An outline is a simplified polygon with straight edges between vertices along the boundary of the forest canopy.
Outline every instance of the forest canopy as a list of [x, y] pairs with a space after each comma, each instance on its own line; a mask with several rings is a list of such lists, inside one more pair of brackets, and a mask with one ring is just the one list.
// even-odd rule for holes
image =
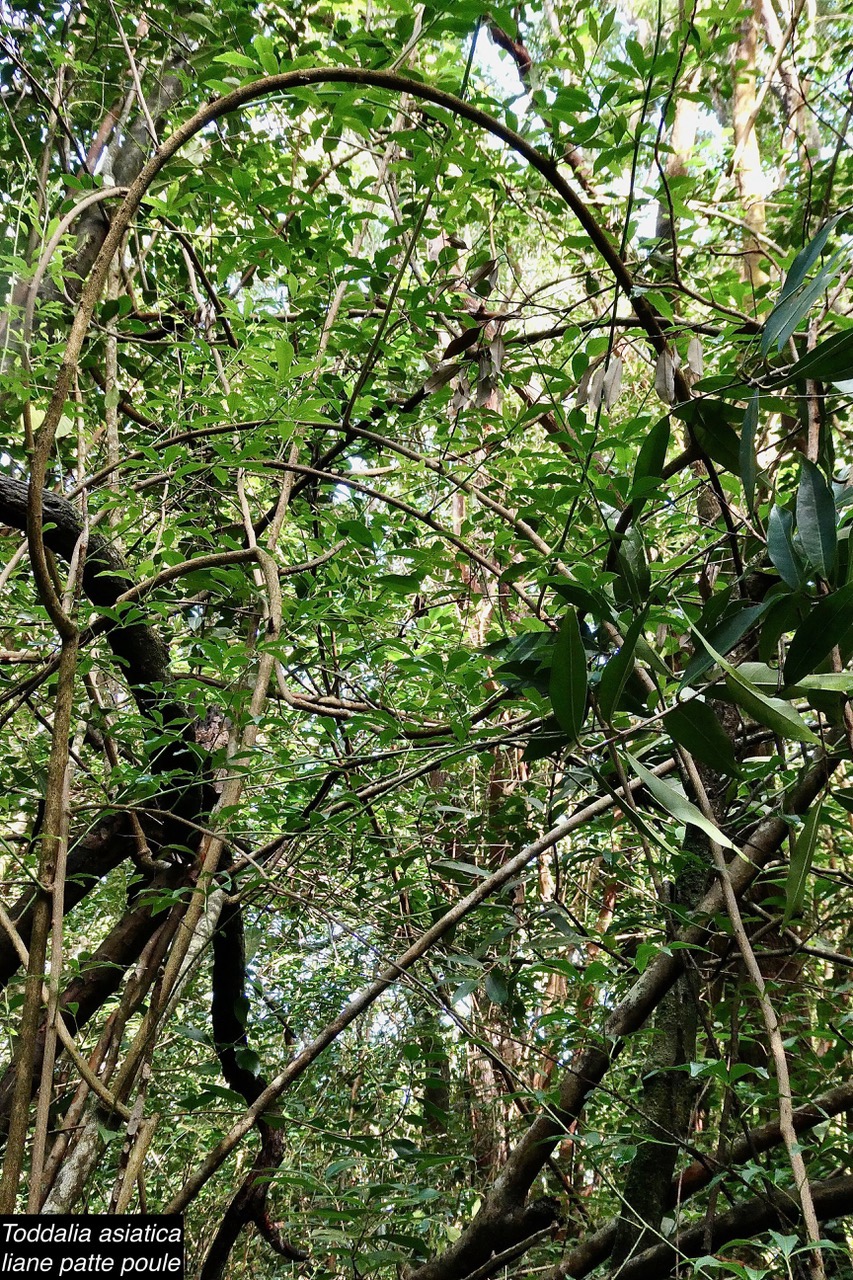
[[76, 0], [54, 7], [0, 0], [0, 592], [0, 966], [4, 1060], [0, 1068], [0, 1213], [185, 1213], [190, 1276], [440, 1280], [715, 1277], [853, 1280], [853, 933], [853, 605], [851, 397], [853, 393], [853, 12], [839, 0], [527, 2], [214, 0], [205, 5]]

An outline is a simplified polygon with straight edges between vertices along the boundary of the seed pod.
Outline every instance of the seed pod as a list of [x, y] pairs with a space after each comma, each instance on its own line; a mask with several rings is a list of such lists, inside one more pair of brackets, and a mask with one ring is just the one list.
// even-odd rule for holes
[[698, 336], [693, 335], [689, 342], [687, 352], [687, 364], [690, 371], [697, 379], [703, 376], [704, 363], [703, 358], [703, 349], [701, 341]]
[[661, 400], [667, 404], [674, 404], [676, 399], [675, 392], [675, 374], [676, 366], [672, 355], [668, 350], [664, 350], [658, 357], [655, 370], [655, 390]]
[[580, 408], [585, 406], [588, 402], [590, 381], [595, 370], [595, 366], [590, 364], [583, 373], [577, 387], [576, 396], [576, 407]]
[[620, 394], [622, 381], [623, 363], [622, 358], [617, 356], [612, 359], [608, 365], [603, 382], [603, 397], [605, 409], [609, 411], [616, 402]]
[[458, 361], [439, 365], [426, 380], [424, 384], [424, 389], [427, 395], [433, 394], [452, 380], [463, 366]]
[[588, 403], [590, 408], [593, 412], [597, 412], [602, 400], [605, 371], [604, 366], [599, 366], [595, 371], [590, 381], [589, 386]]

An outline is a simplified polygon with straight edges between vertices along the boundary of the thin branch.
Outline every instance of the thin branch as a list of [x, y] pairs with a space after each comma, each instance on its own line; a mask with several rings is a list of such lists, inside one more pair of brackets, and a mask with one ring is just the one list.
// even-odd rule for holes
[[[784, 1042], [776, 1013], [745, 928], [729, 870], [720, 845], [711, 838], [709, 842], [714, 865], [722, 885], [727, 911], [744, 964], [757, 993], [771, 1049], [778, 1083], [779, 1125], [799, 1196], [808, 1240], [811, 1245], [811, 1273], [814, 1280], [825, 1280], [825, 1271], [819, 1246], [820, 1230], [802, 1152], [798, 1143], [793, 1118], [792, 1092]], [[684, 767], [699, 806], [706, 819], [716, 827], [716, 821], [701, 778], [692, 757], [685, 749], [678, 748]]]

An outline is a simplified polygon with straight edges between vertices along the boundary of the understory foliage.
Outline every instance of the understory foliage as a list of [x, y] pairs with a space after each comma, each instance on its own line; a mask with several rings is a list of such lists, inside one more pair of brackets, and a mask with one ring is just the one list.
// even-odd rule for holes
[[56, 7], [0, 2], [1, 275], [0, 964], [3, 1018], [0, 1212], [186, 1212], [192, 1276], [469, 1277], [853, 1277], [851, 848], [853, 697], [851, 160], [853, 16], [840, 0], [605, 2], [215, 0], [206, 6], [78, 0]]

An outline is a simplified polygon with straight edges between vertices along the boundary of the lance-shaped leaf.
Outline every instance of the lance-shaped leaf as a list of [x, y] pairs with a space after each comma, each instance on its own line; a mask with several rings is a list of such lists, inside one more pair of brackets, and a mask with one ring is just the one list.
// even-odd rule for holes
[[765, 695], [735, 673], [726, 675], [726, 687], [732, 700], [757, 722], [763, 724], [784, 739], [817, 745], [820, 740], [808, 726], [797, 711], [782, 699]]
[[629, 601], [639, 608], [646, 604], [651, 587], [651, 577], [640, 527], [634, 524], [623, 537], [616, 556], [616, 565], [620, 576], [614, 585], [614, 593], [620, 605]]
[[604, 721], [609, 723], [622, 695], [629, 676], [632, 670], [637, 643], [642, 631], [646, 615], [645, 609], [633, 619], [628, 629], [618, 652], [609, 659], [602, 673], [597, 694], [598, 708]]
[[549, 690], [549, 695], [554, 713], [560, 726], [573, 742], [577, 739], [584, 721], [586, 710], [588, 682], [585, 651], [576, 614], [571, 608], [566, 614], [561, 625], [554, 648]]
[[816, 668], [853, 628], [853, 583], [849, 583], [818, 601], [796, 630], [789, 646], [783, 672], [786, 685], [796, 684], [804, 678], [814, 673]]
[[791, 858], [786, 882], [785, 893], [786, 904], [783, 919], [783, 924], [802, 914], [806, 888], [813, 861], [821, 819], [822, 801], [818, 800], [810, 810], [797, 838]]
[[691, 628], [711, 657], [724, 670], [726, 688], [732, 700], [741, 707], [754, 719], [770, 728], [781, 737], [815, 745], [820, 741], [816, 734], [810, 729], [796, 710], [781, 699], [765, 695], [736, 668], [726, 661], [695, 628]]
[[713, 665], [717, 653], [726, 654], [749, 632], [755, 623], [769, 608], [771, 602], [765, 601], [760, 604], [738, 609], [712, 629], [706, 638], [696, 629], [703, 647], [697, 651], [686, 667], [682, 679], [682, 686], [692, 684]]
[[816, 379], [826, 382], [845, 383], [853, 378], [853, 330], [849, 329], [822, 342], [793, 365], [780, 378], [780, 384], [788, 384], [803, 378]]
[[779, 303], [768, 318], [762, 340], [762, 354], [767, 355], [775, 341], [778, 352], [797, 327], [806, 316], [817, 299], [824, 291], [836, 274], [841, 262], [840, 253], [820, 272], [814, 281], [801, 287], [797, 292]]
[[729, 838], [680, 792], [662, 779], [659, 778], [628, 753], [625, 754], [634, 772], [644, 783], [655, 800], [679, 822], [697, 827], [719, 845], [733, 849], [736, 848]]
[[721, 399], [707, 397], [679, 405], [674, 411], [676, 416], [689, 423], [697, 444], [717, 464], [735, 475], [740, 475], [740, 440], [732, 424], [737, 421], [738, 411]]
[[763, 690], [769, 689], [786, 699], [804, 696], [810, 692], [821, 692], [853, 694], [853, 671], [827, 672], [800, 677], [795, 684], [788, 685], [780, 689], [780, 671], [765, 663], [757, 662], [744, 662], [738, 666], [738, 673], [750, 682]]
[[761, 342], [762, 354], [766, 356], [775, 342], [779, 351], [802, 319], [807, 315], [813, 304], [837, 273], [845, 255], [841, 250], [820, 270], [811, 282], [806, 282], [806, 276], [823, 249], [829, 234], [838, 219], [828, 222], [806, 247], [797, 255], [780, 293], [777, 303], [766, 322]]
[[821, 471], [812, 462], [803, 458], [796, 502], [797, 528], [803, 549], [811, 564], [824, 578], [828, 578], [835, 564], [837, 543], [835, 502], [832, 493]]
[[641, 483], [650, 479], [659, 480], [663, 472], [671, 431], [669, 417], [664, 417], [653, 426], [643, 442], [638, 454], [634, 472], [632, 490], [632, 501], [637, 501], [635, 496], [640, 496], [649, 486]]
[[451, 340], [443, 352], [443, 359], [447, 360], [454, 356], [471, 347], [478, 341], [482, 331], [482, 326], [476, 326], [465, 330], [457, 337]]
[[771, 561], [785, 583], [794, 590], [800, 590], [806, 583], [806, 568], [793, 542], [793, 517], [791, 512], [775, 504], [769, 515], [767, 530], [767, 550]]
[[812, 266], [817, 260], [825, 245], [831, 231], [836, 226], [842, 215], [837, 214], [826, 222], [807, 245], [796, 255], [780, 291], [779, 301], [783, 301], [797, 290], [802, 285]]
[[715, 771], [733, 776], [739, 774], [739, 766], [734, 754], [731, 741], [710, 706], [699, 698], [693, 698], [677, 705], [663, 717], [663, 725], [674, 741]]
[[509, 998], [509, 989], [504, 975], [498, 968], [494, 968], [486, 975], [485, 988], [489, 1000], [498, 1005], [505, 1005]]

